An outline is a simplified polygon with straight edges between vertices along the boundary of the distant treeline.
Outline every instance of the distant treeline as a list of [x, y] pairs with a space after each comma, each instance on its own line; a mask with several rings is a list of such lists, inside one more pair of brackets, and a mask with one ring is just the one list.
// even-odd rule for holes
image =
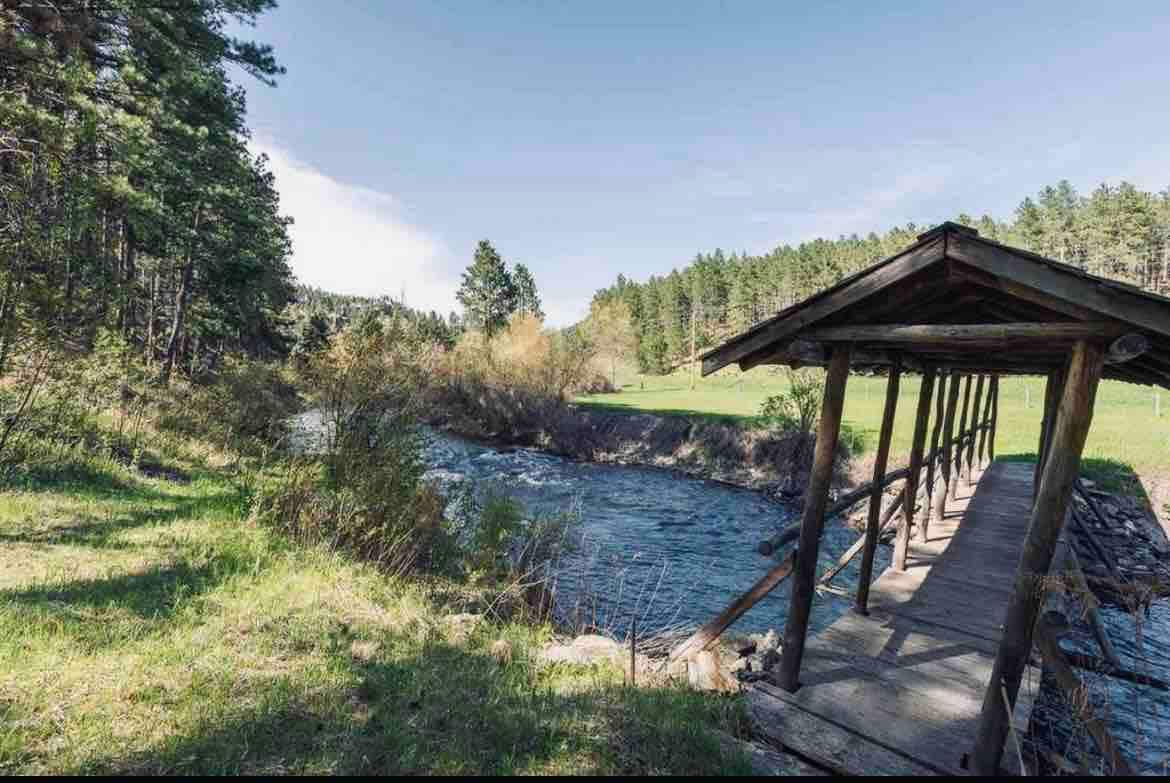
[[371, 297], [333, 293], [312, 286], [297, 284], [295, 294], [295, 303], [290, 305], [285, 314], [292, 323], [294, 335], [293, 353], [308, 353], [345, 328], [364, 319], [374, 319], [391, 324], [418, 337], [424, 343], [453, 347], [464, 326], [459, 315], [453, 311], [445, 318], [437, 312], [416, 310], [386, 295]]
[[[763, 255], [726, 254], [721, 250], [697, 255], [689, 265], [638, 284], [620, 274], [615, 284], [594, 294], [594, 306], [619, 299], [628, 306], [637, 340], [637, 362], [642, 373], [663, 373], [690, 355], [692, 335], [696, 349], [707, 347], [912, 244], [926, 227], [910, 224], [879, 234], [841, 236], [835, 240], [817, 239], [794, 246], [785, 244]], [[1080, 196], [1066, 180], [1022, 201], [1010, 222], [998, 221], [986, 215], [978, 219], [962, 213], [955, 221], [976, 228], [984, 237], [1030, 250], [1103, 276], [1119, 279], [1162, 294], [1170, 292], [1170, 189], [1157, 194], [1143, 191], [1126, 182], [1116, 186], [1103, 184], [1086, 197]]]

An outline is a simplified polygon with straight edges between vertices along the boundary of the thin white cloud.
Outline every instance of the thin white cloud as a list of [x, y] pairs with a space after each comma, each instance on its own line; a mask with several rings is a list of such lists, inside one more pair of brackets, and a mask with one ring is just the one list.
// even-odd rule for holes
[[253, 152], [268, 154], [280, 197], [281, 212], [295, 219], [290, 231], [293, 244], [292, 268], [300, 282], [338, 293], [372, 296], [389, 295], [399, 298], [405, 291], [407, 303], [414, 308], [445, 313], [454, 308], [456, 284], [441, 262], [444, 251], [441, 241], [403, 219], [400, 204], [391, 194], [342, 182], [301, 161], [274, 142], [264, 139], [252, 142]]

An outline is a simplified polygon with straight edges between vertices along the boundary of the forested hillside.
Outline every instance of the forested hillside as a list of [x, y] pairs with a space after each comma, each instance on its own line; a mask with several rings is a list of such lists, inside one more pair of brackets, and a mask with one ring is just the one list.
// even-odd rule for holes
[[[926, 227], [911, 224], [879, 234], [842, 236], [835, 240], [817, 239], [794, 246], [783, 245], [764, 255], [726, 254], [721, 250], [698, 255], [685, 267], [637, 284], [620, 274], [615, 284], [594, 294], [594, 308], [620, 300], [628, 309], [636, 338], [636, 357], [640, 372], [663, 373], [690, 356], [693, 338], [695, 350], [710, 346], [833, 283], [912, 244]], [[1117, 186], [1103, 184], [1085, 198], [1065, 180], [1044, 189], [1034, 198], [1024, 198], [1011, 221], [999, 221], [987, 215], [977, 219], [963, 213], [956, 221], [974, 227], [985, 237], [1031, 250], [1100, 275], [1118, 279], [1164, 294], [1170, 292], [1170, 189], [1159, 193], [1144, 192], [1125, 182]]]
[[63, 347], [84, 353], [102, 334], [120, 337], [165, 379], [177, 367], [212, 365], [226, 352], [239, 351], [252, 356], [280, 356], [290, 348], [280, 313], [293, 295], [287, 218], [280, 216], [278, 192], [265, 158], [249, 152], [243, 89], [231, 81], [230, 74], [247, 74], [269, 84], [283, 72], [267, 46], [233, 38], [227, 31], [231, 25], [249, 26], [274, 0], [208, 0], [159, 3], [150, 0], [72, 1], [33, 4], [6, 0], [0, 4], [0, 264], [0, 377], [13, 359]]

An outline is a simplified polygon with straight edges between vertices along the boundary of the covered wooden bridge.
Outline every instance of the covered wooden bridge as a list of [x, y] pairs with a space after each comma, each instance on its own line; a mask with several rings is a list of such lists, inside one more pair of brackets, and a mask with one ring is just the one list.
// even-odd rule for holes
[[[1170, 300], [981, 237], [970, 228], [947, 222], [919, 236], [917, 244], [772, 317], [702, 356], [704, 375], [736, 362], [743, 370], [762, 364], [826, 366], [827, 377], [811, 475], [800, 524], [776, 537], [765, 549], [795, 548], [740, 601], [676, 652], [702, 649], [760, 596], [791, 574], [793, 581], [780, 667], [771, 680], [755, 684], [751, 699], [777, 740], [842, 772], [996, 773], [1024, 763], [1010, 726], [1027, 722], [1029, 706], [1020, 695], [1035, 644], [1059, 668], [1059, 648], [1043, 635], [1043, 580], [1050, 572], [1074, 491], [1098, 382], [1103, 377], [1170, 388]], [[810, 640], [807, 632], [814, 597], [833, 574], [817, 575], [818, 549], [827, 513], [831, 475], [850, 368], [884, 368], [889, 382], [869, 496], [868, 526], [857, 547], [863, 557], [854, 610]], [[1034, 373], [1048, 377], [1037, 467], [994, 461], [999, 376]], [[898, 474], [886, 473], [900, 376], [907, 370], [922, 375], [908, 468]], [[881, 509], [883, 491], [893, 475], [905, 481], [892, 567], [873, 582], [871, 578], [880, 529], [897, 508]], [[1107, 756], [1117, 752], [1104, 733], [1097, 741]]]

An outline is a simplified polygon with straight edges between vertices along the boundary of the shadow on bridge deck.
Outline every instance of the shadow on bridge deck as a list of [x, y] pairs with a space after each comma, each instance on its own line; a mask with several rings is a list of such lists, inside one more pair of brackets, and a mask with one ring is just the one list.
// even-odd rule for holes
[[[888, 570], [872, 584], [868, 617], [849, 612], [807, 642], [798, 692], [791, 694], [766, 682], [752, 686], [748, 702], [758, 724], [772, 739], [833, 770], [849, 774], [963, 774], [966, 756], [973, 747], [979, 714], [997, 650], [1031, 509], [1033, 472], [1031, 465], [996, 461], [970, 489], [961, 478], [956, 500], [949, 501], [944, 519], [931, 524], [926, 542], [912, 541], [906, 572]], [[1026, 671], [1015, 713], [1016, 728], [1024, 732], [1031, 710], [1031, 696], [1038, 687], [1038, 671]], [[1018, 758], [1010, 736], [1003, 764], [1018, 772]]]

